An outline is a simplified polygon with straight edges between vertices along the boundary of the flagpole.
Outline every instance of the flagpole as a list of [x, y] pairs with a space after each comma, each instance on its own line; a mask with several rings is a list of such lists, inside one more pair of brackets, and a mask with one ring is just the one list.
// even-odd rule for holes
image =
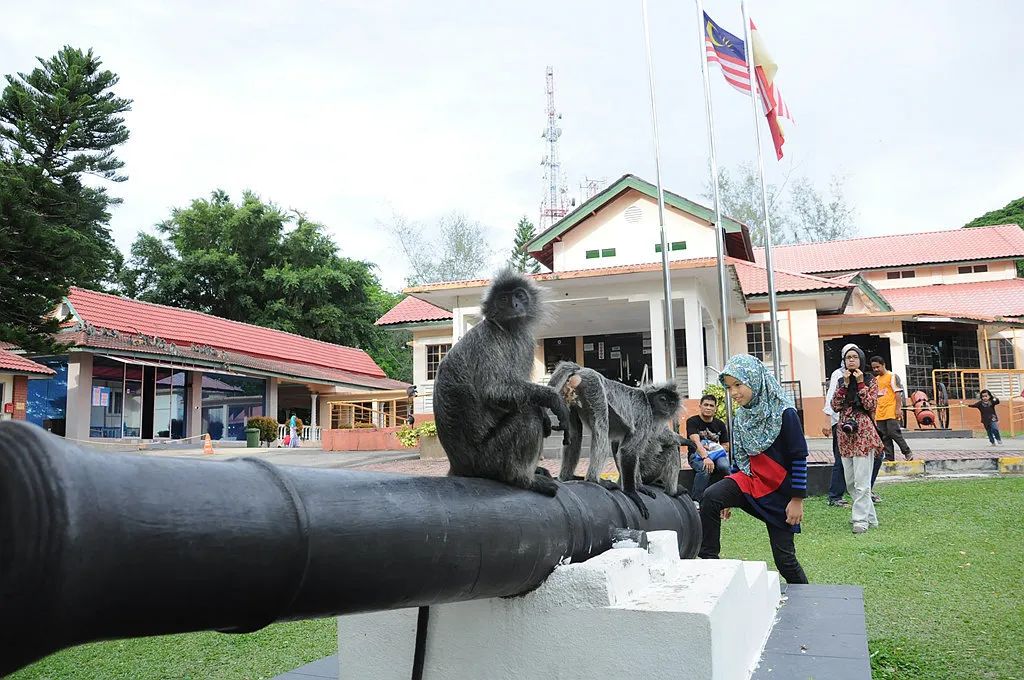
[[662, 267], [664, 298], [664, 318], [666, 339], [665, 343], [666, 353], [666, 374], [669, 381], [675, 384], [675, 346], [670, 274], [664, 215], [664, 192], [662, 183], [660, 157], [660, 146], [656, 108], [654, 72], [648, 21], [647, 0], [641, 0], [643, 27], [650, 91], [652, 124], [658, 198], [658, 211], [662, 257]]
[[749, 17], [747, 13], [745, 0], [741, 0], [741, 8], [749, 76], [758, 170], [761, 186], [764, 234], [765, 261], [769, 301], [773, 364], [773, 370], [777, 380], [782, 381], [780, 358], [781, 348], [779, 343], [777, 305], [772, 254], [771, 226], [768, 211], [768, 202], [759, 130], [759, 119], [758, 100], [759, 94]]
[[[698, 45], [700, 56], [707, 122], [708, 137], [710, 150], [710, 165], [715, 215], [714, 219], [718, 283], [720, 302], [722, 364], [721, 369], [729, 358], [730, 353], [728, 335], [728, 297], [726, 280], [724, 234], [721, 224], [722, 218], [719, 179], [713, 120], [713, 110], [706, 53], [703, 0], [695, 0], [698, 18]], [[731, 404], [727, 393], [727, 416], [731, 416]]]

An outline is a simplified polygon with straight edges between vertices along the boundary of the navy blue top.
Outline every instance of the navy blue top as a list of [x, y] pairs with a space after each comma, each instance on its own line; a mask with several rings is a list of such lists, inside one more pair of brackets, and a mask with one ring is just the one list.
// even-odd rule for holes
[[793, 497], [805, 498], [807, 482], [807, 444], [796, 409], [788, 408], [783, 413], [781, 429], [773, 444], [759, 454], [750, 457], [751, 476], [736, 471], [728, 477], [734, 480], [746, 497], [755, 512], [767, 523], [799, 533], [800, 525], [790, 525], [786, 523], [786, 507]]

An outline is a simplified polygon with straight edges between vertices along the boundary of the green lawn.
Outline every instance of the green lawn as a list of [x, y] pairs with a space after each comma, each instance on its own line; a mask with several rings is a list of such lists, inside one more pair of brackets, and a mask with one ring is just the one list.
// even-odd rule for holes
[[[864, 586], [872, 663], [876, 680], [960, 680], [973, 679], [1024, 680], [1024, 604], [1020, 595], [1024, 541], [1024, 478], [994, 478], [977, 480], [921, 482], [880, 486], [885, 501], [877, 509], [882, 527], [856, 537], [849, 530], [849, 510], [826, 507], [822, 499], [807, 500], [804, 533], [797, 538], [798, 554], [812, 583], [850, 583]], [[42, 679], [221, 680], [268, 678], [337, 651], [334, 619], [282, 624], [246, 636], [206, 633], [99, 643], [61, 652], [13, 676], [12, 680]], [[763, 525], [738, 512], [723, 527], [723, 556], [772, 561]]]
[[96, 643], [62, 651], [10, 676], [10, 680], [251, 680], [272, 677], [337, 651], [336, 625], [334, 618], [278, 624], [250, 634], [232, 635], [208, 632]]
[[[797, 553], [812, 583], [846, 583], [864, 586], [869, 643], [874, 680], [1024, 679], [1024, 601], [1021, 594], [1024, 554], [1024, 478], [990, 478], [973, 480], [919, 482], [878, 486], [884, 502], [876, 507], [881, 527], [855, 537], [849, 529], [850, 510], [827, 507], [821, 498], [805, 501], [804, 533], [797, 537]], [[723, 525], [723, 557], [772, 561], [764, 525], [739, 512]]]

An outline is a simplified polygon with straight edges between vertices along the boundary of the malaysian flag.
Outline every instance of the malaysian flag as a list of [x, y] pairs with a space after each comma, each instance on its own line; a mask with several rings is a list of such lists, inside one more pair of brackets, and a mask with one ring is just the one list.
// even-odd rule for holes
[[735, 88], [745, 93], [750, 93], [749, 71], [746, 59], [744, 41], [718, 26], [708, 15], [704, 12], [706, 56], [708, 63], [717, 63], [722, 70], [726, 81]]
[[[721, 68], [726, 81], [736, 89], [746, 94], [750, 94], [749, 70], [744, 41], [720, 27], [704, 12], [704, 31], [707, 63], [717, 63]], [[779, 116], [794, 121], [793, 117], [774, 79], [777, 66], [761, 41], [755, 25], [751, 22], [751, 33], [755, 48], [754, 52], [760, 97], [770, 128], [778, 157], [782, 158], [783, 133], [778, 121]]]

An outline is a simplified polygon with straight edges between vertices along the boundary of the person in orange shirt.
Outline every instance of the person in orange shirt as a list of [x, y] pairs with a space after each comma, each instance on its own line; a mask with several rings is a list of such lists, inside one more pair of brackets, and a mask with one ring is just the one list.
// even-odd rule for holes
[[879, 356], [873, 356], [870, 360], [872, 371], [876, 377], [877, 397], [877, 405], [875, 413], [875, 421], [885, 449], [885, 459], [891, 461], [895, 460], [894, 442], [898, 445], [906, 460], [913, 460], [913, 454], [901, 431], [898, 415], [904, 407], [904, 391], [899, 377], [887, 370], [885, 359]]

